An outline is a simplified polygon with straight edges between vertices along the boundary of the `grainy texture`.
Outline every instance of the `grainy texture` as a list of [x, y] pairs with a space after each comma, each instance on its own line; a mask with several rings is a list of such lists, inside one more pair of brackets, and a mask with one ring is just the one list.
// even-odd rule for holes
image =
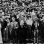
[[34, 44], [39, 43], [44, 43], [44, 1], [42, 0], [43, 1], [39, 0], [0, 0], [0, 25], [1, 23], [0, 30], [0, 43], [3, 43], [1, 42], [5, 43], [16, 44], [14, 43], [19, 44], [19, 43], [22, 44], [27, 44], [25, 43], [30, 44], [32, 43], [32, 44], [36, 43]]

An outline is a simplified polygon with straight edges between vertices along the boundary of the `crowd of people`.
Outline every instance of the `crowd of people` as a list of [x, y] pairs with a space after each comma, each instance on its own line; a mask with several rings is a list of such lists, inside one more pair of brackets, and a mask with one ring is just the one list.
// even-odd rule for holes
[[[12, 42], [17, 43], [19, 42], [22, 43], [24, 42], [25, 44], [26, 42], [33, 43], [34, 41], [33, 42], [34, 34], [34, 30], [36, 26], [36, 22], [35, 24], [36, 20], [38, 23], [38, 27], [37, 27], [40, 31], [40, 36], [44, 37], [43, 36], [42, 34], [41, 36], [41, 29], [43, 31], [44, 27], [43, 23], [44, 25], [44, 15], [42, 11], [42, 6], [41, 4], [39, 8], [38, 6], [39, 6], [38, 2], [33, 2], [27, 1], [29, 2], [21, 1], [23, 2], [19, 1], [8, 1], [6, 2], [2, 2], [0, 13], [1, 12], [0, 18], [1, 20], [0, 19], [1, 23], [0, 21], [1, 25], [1, 29], [3, 41], [4, 43], [7, 42], [5, 43], [10, 42], [14, 43]], [[42, 37], [42, 39], [43, 39], [43, 38]], [[43, 33], [43, 34], [44, 34], [44, 33]]]

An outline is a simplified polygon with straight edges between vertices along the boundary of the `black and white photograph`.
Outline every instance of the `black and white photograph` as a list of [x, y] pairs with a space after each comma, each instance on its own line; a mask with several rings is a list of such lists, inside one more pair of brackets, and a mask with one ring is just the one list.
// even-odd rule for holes
[[44, 0], [0, 0], [0, 43], [14, 44], [44, 44]]

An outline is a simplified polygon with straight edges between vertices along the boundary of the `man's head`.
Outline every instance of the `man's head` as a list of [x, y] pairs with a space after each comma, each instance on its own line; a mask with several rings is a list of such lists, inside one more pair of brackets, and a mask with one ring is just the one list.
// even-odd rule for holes
[[15, 21], [15, 19], [16, 18], [12, 17], [12, 21]]

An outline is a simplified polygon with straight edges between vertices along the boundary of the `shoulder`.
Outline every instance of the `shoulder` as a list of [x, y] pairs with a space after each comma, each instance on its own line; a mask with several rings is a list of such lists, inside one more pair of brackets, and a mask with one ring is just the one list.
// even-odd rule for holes
[[14, 22], [9, 23], [12, 25], [13, 23]]

